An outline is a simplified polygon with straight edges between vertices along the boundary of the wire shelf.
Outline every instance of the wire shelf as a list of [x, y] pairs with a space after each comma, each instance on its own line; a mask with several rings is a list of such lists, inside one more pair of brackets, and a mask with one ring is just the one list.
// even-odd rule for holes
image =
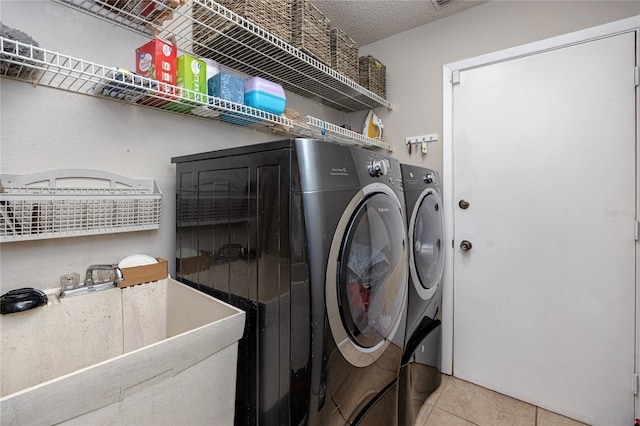
[[386, 149], [392, 152], [392, 147], [382, 139], [377, 139], [369, 138], [363, 135], [311, 116], [305, 116], [305, 122], [311, 132], [311, 136], [315, 138], [328, 140], [348, 145], [364, 145]]
[[[268, 133], [307, 137], [313, 134], [314, 128], [302, 120], [293, 120], [251, 107], [153, 80], [117, 67], [109, 67], [5, 38], [0, 36], [0, 76], [81, 94], [91, 95], [106, 99], [134, 104], [143, 107], [159, 109], [168, 112], [196, 116], [201, 118], [220, 120], [229, 124], [252, 128]], [[331, 142], [355, 144], [368, 148], [378, 147], [392, 150], [390, 145], [380, 145], [377, 140], [366, 138], [352, 131], [353, 140], [345, 141], [345, 136], [339, 132], [331, 132], [322, 136]]]
[[0, 242], [8, 242], [135, 231], [159, 229], [162, 193], [153, 179], [133, 179], [97, 170], [56, 170], [47, 172], [24, 175], [3, 174], [0, 178]]
[[121, 2], [99, 0], [53, 0], [56, 2], [76, 9], [130, 30], [148, 36], [157, 35], [164, 38], [175, 40], [180, 50], [194, 55], [207, 57], [236, 70], [252, 76], [259, 76], [278, 83], [288, 90], [311, 99], [316, 99], [327, 105], [342, 111], [357, 111], [383, 106], [392, 110], [392, 104], [387, 100], [277, 37], [232, 11], [211, 0], [190, 0], [186, 4], [170, 10], [171, 18], [159, 24], [149, 20], [139, 12], [135, 12], [137, 3], [154, 4], [157, 9], [168, 8], [165, 0], [142, 0], [127, 2], [126, 10], [113, 6]]

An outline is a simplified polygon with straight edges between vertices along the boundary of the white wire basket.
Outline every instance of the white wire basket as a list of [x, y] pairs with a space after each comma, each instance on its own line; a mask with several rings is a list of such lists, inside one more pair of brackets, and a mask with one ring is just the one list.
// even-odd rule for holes
[[20, 241], [159, 229], [162, 195], [154, 179], [133, 179], [103, 171], [83, 169], [66, 169], [23, 175], [1, 174], [0, 179], [0, 242]]

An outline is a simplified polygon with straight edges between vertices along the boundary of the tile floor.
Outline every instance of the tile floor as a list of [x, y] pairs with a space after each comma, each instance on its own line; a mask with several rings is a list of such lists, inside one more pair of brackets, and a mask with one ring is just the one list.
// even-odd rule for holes
[[571, 419], [476, 385], [451, 376], [443, 375], [441, 385], [427, 400], [422, 407], [416, 419], [415, 426], [468, 426], [473, 425], [488, 426], [580, 426], [584, 424]]

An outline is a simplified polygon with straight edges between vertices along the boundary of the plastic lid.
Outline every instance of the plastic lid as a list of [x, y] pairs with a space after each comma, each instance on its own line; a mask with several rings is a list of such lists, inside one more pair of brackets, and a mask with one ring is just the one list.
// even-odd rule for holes
[[274, 95], [278, 97], [285, 98], [285, 94], [284, 90], [281, 85], [270, 81], [260, 77], [256, 77], [244, 82], [244, 89], [245, 93], [257, 90]]

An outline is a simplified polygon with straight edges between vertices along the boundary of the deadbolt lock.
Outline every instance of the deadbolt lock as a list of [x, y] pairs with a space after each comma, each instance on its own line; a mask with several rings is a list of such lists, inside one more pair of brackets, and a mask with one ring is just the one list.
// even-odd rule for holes
[[459, 206], [461, 209], [465, 209], [469, 208], [470, 204], [468, 200], [462, 199], [459, 202]]
[[471, 242], [467, 240], [463, 240], [460, 244], [460, 248], [464, 251], [468, 251], [472, 249], [472, 244]]

